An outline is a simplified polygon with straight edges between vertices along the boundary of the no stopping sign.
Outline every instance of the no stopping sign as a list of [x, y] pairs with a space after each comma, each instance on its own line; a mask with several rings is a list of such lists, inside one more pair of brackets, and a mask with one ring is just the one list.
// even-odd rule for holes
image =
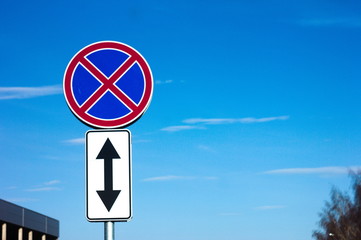
[[72, 58], [67, 67], [64, 76], [63, 86], [65, 98], [69, 107], [76, 117], [86, 124], [95, 128], [120, 128], [131, 124], [139, 118], [149, 106], [152, 97], [153, 89], [153, 82], [151, 70], [148, 64], [141, 54], [131, 47], [122, 43], [111, 41], [104, 41], [91, 44], [82, 49]]

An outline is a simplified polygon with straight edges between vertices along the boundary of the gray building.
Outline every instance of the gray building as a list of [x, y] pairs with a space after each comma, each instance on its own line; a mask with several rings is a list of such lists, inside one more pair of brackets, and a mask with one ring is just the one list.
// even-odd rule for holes
[[41, 214], [0, 199], [0, 240], [57, 240], [59, 237], [59, 221]]

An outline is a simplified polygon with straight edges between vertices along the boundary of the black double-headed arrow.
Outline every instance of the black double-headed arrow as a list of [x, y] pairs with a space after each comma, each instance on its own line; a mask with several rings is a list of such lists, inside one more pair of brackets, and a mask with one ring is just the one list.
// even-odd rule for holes
[[109, 141], [109, 137], [104, 144], [98, 155], [96, 159], [104, 159], [104, 190], [101, 190], [97, 191], [98, 194], [108, 211], [108, 213], [111, 209], [118, 196], [121, 191], [119, 190], [113, 190], [113, 159], [120, 159], [120, 157], [110, 140]]

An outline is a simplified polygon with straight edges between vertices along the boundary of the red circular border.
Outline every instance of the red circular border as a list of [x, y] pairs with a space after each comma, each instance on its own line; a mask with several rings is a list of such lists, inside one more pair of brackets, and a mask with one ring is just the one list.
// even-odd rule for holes
[[[151, 71], [149, 65], [139, 52], [127, 45], [119, 42], [111, 41], [105, 41], [101, 42], [97, 42], [89, 45], [80, 50], [70, 61], [65, 71], [63, 85], [65, 98], [69, 107], [76, 117], [88, 125], [98, 128], [120, 128], [129, 125], [138, 119], [145, 111], [148, 107], [152, 98], [153, 88], [153, 80]], [[92, 116], [86, 112], [82, 112], [76, 101], [72, 89], [72, 82], [74, 71], [81, 59], [93, 52], [102, 49], [114, 49], [119, 50], [135, 58], [140, 67], [143, 72], [145, 80], [144, 94], [138, 106], [135, 110], [128, 114], [119, 118], [111, 120], [100, 119]]]

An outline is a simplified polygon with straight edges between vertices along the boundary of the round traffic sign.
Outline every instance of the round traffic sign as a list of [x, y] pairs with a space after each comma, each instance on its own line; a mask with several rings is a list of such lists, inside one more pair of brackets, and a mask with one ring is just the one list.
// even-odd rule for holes
[[145, 111], [148, 107], [151, 100], [153, 89], [153, 82], [151, 70], [148, 64], [141, 54], [131, 47], [122, 43], [111, 41], [104, 41], [91, 44], [80, 50], [70, 61], [65, 71], [63, 84], [65, 98], [69, 107], [76, 117], [86, 124], [95, 128], [120, 128], [129, 125], [138, 119]]

